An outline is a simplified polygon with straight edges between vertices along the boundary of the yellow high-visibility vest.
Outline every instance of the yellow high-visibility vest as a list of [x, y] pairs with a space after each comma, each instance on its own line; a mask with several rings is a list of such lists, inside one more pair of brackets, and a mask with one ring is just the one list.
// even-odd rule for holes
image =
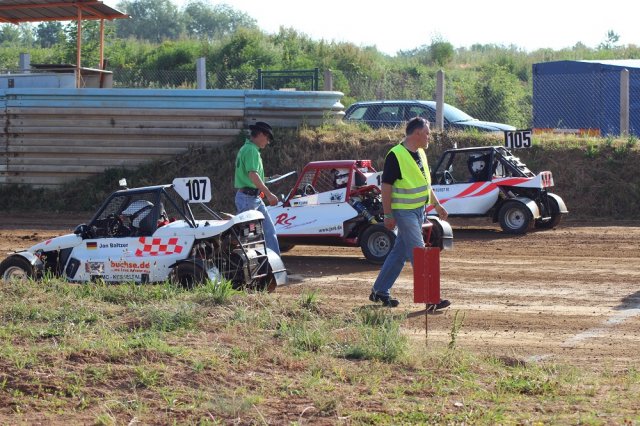
[[426, 155], [423, 149], [419, 148], [417, 152], [420, 157], [424, 170], [424, 175], [418, 166], [415, 160], [410, 153], [402, 144], [398, 144], [389, 151], [394, 153], [398, 161], [402, 178], [395, 181], [392, 187], [392, 200], [391, 205], [392, 209], [414, 209], [428, 204], [430, 200], [431, 180]]

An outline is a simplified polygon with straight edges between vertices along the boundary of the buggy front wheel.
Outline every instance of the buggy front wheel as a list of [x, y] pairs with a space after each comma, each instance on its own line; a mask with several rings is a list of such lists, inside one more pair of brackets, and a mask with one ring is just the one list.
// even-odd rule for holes
[[5, 281], [26, 281], [35, 277], [36, 273], [35, 269], [28, 260], [18, 255], [14, 255], [7, 258], [0, 263], [0, 278]]
[[499, 223], [504, 232], [510, 234], [525, 234], [531, 225], [532, 215], [527, 206], [519, 202], [513, 201], [507, 201], [501, 207], [498, 214]]

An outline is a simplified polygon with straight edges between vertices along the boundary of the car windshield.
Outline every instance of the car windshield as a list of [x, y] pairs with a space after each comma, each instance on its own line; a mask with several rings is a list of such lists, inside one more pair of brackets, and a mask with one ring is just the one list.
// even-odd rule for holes
[[466, 113], [457, 108], [447, 104], [445, 104], [444, 109], [444, 118], [449, 122], [462, 122], [476, 120], [472, 117]]

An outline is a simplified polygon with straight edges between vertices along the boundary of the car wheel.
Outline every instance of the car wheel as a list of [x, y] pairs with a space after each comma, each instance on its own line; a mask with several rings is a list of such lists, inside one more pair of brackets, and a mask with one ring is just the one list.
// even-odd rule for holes
[[559, 211], [559, 207], [557, 201], [551, 197], [548, 197], [548, 200], [550, 212], [550, 219], [545, 220], [537, 219], [535, 222], [535, 228], [540, 229], [551, 229], [556, 227], [561, 221], [562, 215]]
[[0, 263], [0, 277], [5, 281], [26, 281], [35, 277], [35, 269], [28, 260], [20, 256], [10, 256]]
[[505, 233], [514, 234], [525, 234], [531, 223], [532, 215], [528, 208], [523, 203], [512, 201], [508, 201], [503, 204], [499, 211], [498, 217], [501, 228]]
[[360, 238], [360, 247], [366, 259], [373, 264], [382, 264], [393, 247], [396, 236], [394, 233], [383, 226], [379, 225], [372, 225], [365, 229]]
[[173, 270], [173, 277], [172, 281], [176, 284], [186, 289], [192, 289], [197, 285], [203, 283], [205, 279], [205, 273], [202, 267], [192, 262], [185, 262], [177, 265]]

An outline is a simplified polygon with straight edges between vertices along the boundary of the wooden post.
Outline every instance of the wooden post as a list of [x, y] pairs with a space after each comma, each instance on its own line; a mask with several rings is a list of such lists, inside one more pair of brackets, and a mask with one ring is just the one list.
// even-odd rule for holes
[[100, 69], [105, 70], [104, 65], [104, 19], [100, 19], [100, 34], [99, 55], [99, 67], [104, 67]]
[[324, 91], [333, 91], [333, 77], [332, 70], [327, 68], [324, 72]]
[[442, 69], [437, 72], [436, 91], [436, 116], [435, 129], [442, 130], [444, 129], [444, 117], [443, 113], [444, 107], [445, 80], [444, 72]]
[[205, 59], [206, 58], [202, 57], [197, 59], [196, 66], [197, 88], [198, 89], [202, 90], [206, 89], [206, 64]]
[[77, 43], [76, 66], [76, 88], [81, 88], [81, 49], [82, 27], [82, 9], [78, 6], [76, 6], [77, 10]]
[[620, 79], [620, 136], [625, 136], [629, 134], [629, 110], [630, 106], [629, 79], [629, 73], [628, 69], [621, 70]]

